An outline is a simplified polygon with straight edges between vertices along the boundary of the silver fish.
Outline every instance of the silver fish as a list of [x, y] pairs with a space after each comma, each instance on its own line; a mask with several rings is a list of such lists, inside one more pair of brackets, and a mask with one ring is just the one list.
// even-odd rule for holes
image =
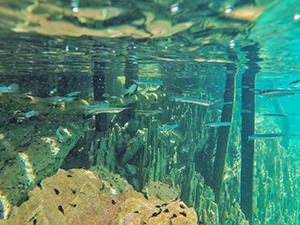
[[3, 93], [10, 93], [17, 92], [19, 88], [19, 85], [15, 83], [12, 83], [14, 84], [10, 84], [9, 86], [0, 86], [0, 94]]
[[211, 127], [215, 127], [230, 126], [231, 124], [231, 122], [216, 122], [212, 123], [208, 123], [205, 125]]
[[137, 88], [137, 84], [132, 84], [132, 85], [128, 87], [128, 88], [123, 91], [123, 95], [130, 95], [134, 93], [134, 92]]
[[272, 89], [268, 90], [260, 90], [260, 91], [256, 93], [256, 95], [260, 95], [270, 97], [280, 97], [292, 95], [295, 95], [296, 93], [290, 89]]
[[136, 84], [141, 85], [163, 85], [163, 81], [159, 80], [133, 80]]
[[85, 115], [91, 115], [91, 114], [93, 115], [105, 113], [119, 113], [128, 108], [124, 108], [112, 107], [102, 106], [96, 107], [92, 105], [91, 107], [86, 107], [87, 111], [86, 109]]
[[179, 128], [179, 124], [172, 124], [174, 125], [169, 125], [162, 127], [159, 128], [160, 131], [164, 131], [177, 128], [178, 126]]
[[213, 103], [211, 103], [207, 100], [200, 99], [189, 97], [183, 97], [177, 96], [179, 97], [171, 97], [170, 100], [173, 101], [179, 102], [188, 103], [196, 104], [204, 106], [209, 106]]
[[288, 85], [293, 88], [299, 88], [300, 86], [300, 80], [295, 80], [291, 82], [288, 84]]
[[248, 137], [248, 141], [252, 140], [261, 139], [279, 138], [281, 137], [296, 136], [299, 134], [291, 134], [275, 133], [269, 133], [267, 134], [255, 134]]

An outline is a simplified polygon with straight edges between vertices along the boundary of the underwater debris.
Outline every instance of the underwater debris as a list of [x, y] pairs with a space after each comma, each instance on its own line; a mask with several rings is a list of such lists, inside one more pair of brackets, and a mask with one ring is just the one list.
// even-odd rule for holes
[[180, 102], [187, 103], [195, 104], [205, 106], [209, 106], [213, 103], [211, 103], [207, 100], [200, 99], [189, 97], [182, 97], [179, 96], [175, 97], [170, 97], [170, 101]]
[[67, 130], [69, 129], [64, 128], [61, 126], [59, 126], [56, 131], [56, 134], [59, 139], [59, 141], [63, 142], [61, 141], [63, 141], [68, 137], [72, 136], [72, 134]]
[[17, 92], [19, 88], [19, 85], [15, 83], [12, 83], [14, 84], [10, 84], [9, 86], [0, 86], [0, 94], [5, 93], [10, 93]]
[[268, 134], [255, 134], [251, 136], [248, 137], [248, 141], [252, 140], [261, 139], [266, 139], [277, 138], [282, 137], [293, 136], [297, 136], [300, 134], [291, 134], [275, 133], [270, 133]]

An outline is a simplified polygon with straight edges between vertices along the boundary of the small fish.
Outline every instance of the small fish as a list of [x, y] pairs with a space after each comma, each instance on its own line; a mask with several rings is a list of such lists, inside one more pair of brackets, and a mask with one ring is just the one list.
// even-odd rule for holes
[[296, 80], [291, 82], [288, 84], [288, 85], [293, 88], [297, 88], [300, 87], [300, 80]]
[[68, 102], [72, 102], [75, 98], [76, 97], [72, 97], [64, 96], [66, 97], [55, 96], [57, 97], [53, 97], [49, 98], [53, 101], [53, 104], [64, 103]]
[[33, 117], [40, 115], [39, 114], [39, 112], [35, 111], [28, 111], [30, 112], [26, 112], [24, 115], [26, 119], [27, 117], [27, 119]]
[[231, 122], [215, 122], [211, 123], [207, 123], [206, 126], [213, 127], [217, 127], [230, 126], [231, 124]]
[[69, 93], [65, 96], [69, 97], [73, 97], [78, 95], [82, 92], [78, 91], [74, 91], [74, 92]]
[[186, 103], [190, 103], [204, 106], [209, 106], [212, 104], [207, 100], [200, 99], [189, 97], [171, 97], [170, 100], [173, 101]]
[[251, 136], [248, 137], [248, 141], [252, 140], [261, 139], [279, 138], [280, 137], [295, 136], [297, 136], [297, 134], [291, 134], [275, 133], [271, 133], [267, 134], [255, 134]]
[[105, 113], [119, 113], [128, 108], [124, 108], [110, 107], [102, 106], [96, 107], [92, 105], [91, 107], [86, 107], [87, 111], [86, 109], [85, 115], [91, 115], [91, 114], [93, 115]]
[[137, 88], [137, 84], [132, 84], [132, 85], [128, 87], [128, 88], [123, 91], [123, 95], [129, 95], [133, 94], [136, 90]]
[[9, 86], [0, 86], [0, 94], [3, 93], [10, 93], [17, 92], [19, 88], [19, 85], [15, 83], [12, 83], [14, 84], [10, 84]]
[[133, 80], [136, 84], [141, 85], [163, 85], [163, 81], [159, 80]]
[[112, 99], [118, 99], [118, 97], [116, 96], [112, 96], [107, 93], [104, 93], [102, 96], [102, 97]]
[[141, 115], [148, 116], [155, 115], [159, 114], [163, 112], [162, 110], [135, 110], [135, 113]]
[[179, 128], [179, 124], [172, 124], [174, 125], [169, 125], [162, 127], [159, 128], [160, 131], [164, 131], [177, 128], [178, 126]]
[[262, 90], [258, 91], [256, 94], [256, 95], [260, 95], [270, 97], [281, 97], [291, 95], [295, 95], [296, 93], [290, 89], [283, 89], [277, 88], [279, 89]]
[[285, 117], [289, 115], [285, 114], [277, 114], [269, 113], [265, 113], [261, 115], [265, 116], [278, 117]]
[[99, 103], [94, 103], [96, 104], [86, 106], [86, 107], [91, 108], [107, 107], [111, 106], [110, 105], [110, 103], [104, 102], [97, 102]]
[[54, 88], [50, 90], [49, 93], [50, 96], [54, 95], [57, 91], [57, 88]]

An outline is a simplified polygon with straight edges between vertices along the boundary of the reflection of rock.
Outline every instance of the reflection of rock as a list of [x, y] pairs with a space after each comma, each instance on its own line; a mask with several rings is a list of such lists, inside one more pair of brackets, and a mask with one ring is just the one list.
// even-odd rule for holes
[[225, 14], [225, 16], [236, 19], [251, 21], [255, 21], [262, 13], [264, 9], [261, 7], [251, 7], [247, 6], [249, 7], [244, 7], [236, 9], [235, 8], [232, 12]]
[[[75, 15], [72, 11], [56, 5], [47, 3], [36, 3], [25, 9], [17, 11], [9, 8], [0, 7], [0, 15], [9, 18], [14, 18], [14, 21], [7, 22], [14, 32], [33, 32], [45, 35], [66, 36], [80, 37], [85, 35], [89, 36], [114, 38], [127, 37], [139, 38], [162, 37], [167, 37], [177, 33], [188, 29], [192, 26], [191, 22], [176, 24], [172, 25], [170, 20], [156, 20], [154, 14], [150, 12], [140, 12], [145, 15], [146, 19], [139, 17], [132, 19], [131, 23], [119, 24], [102, 29], [94, 29], [94, 25], [113, 18], [118, 18], [130, 13], [127, 10], [115, 7], [104, 7], [99, 9], [91, 8], [79, 8], [79, 12]], [[146, 28], [146, 32], [143, 28], [136, 27], [136, 25], [142, 27], [143, 22]], [[93, 28], [87, 27], [91, 24]], [[81, 24], [78, 24], [78, 20]]]
[[93, 172], [80, 169], [75, 169], [70, 171], [59, 170], [57, 174], [46, 179], [30, 193], [30, 198], [19, 207], [15, 207], [9, 219], [5, 223], [6, 225], [25, 224], [48, 224], [59, 225], [72, 224], [72, 225], [87, 224], [103, 225], [110, 224], [153, 224], [151, 225], [176, 224], [180, 225], [187, 224], [197, 224], [197, 216], [192, 208], [188, 208], [183, 202], [179, 200], [168, 202], [153, 199], [147, 200], [142, 194], [135, 191], [127, 191], [115, 196], [108, 194], [103, 190], [100, 190], [103, 186], [101, 181]]
[[110, 19], [121, 15], [124, 11], [123, 9], [115, 7], [103, 7], [98, 9], [94, 8], [80, 8], [77, 15], [79, 19], [81, 22], [85, 22], [86, 19], [89, 19], [102, 21]]
[[192, 26], [192, 22], [182, 23], [174, 25], [171, 24], [171, 21], [165, 20], [156, 20], [154, 21], [148, 25], [147, 25], [146, 29], [151, 33], [153, 37], [166, 37], [171, 36], [176, 33], [186, 30]]

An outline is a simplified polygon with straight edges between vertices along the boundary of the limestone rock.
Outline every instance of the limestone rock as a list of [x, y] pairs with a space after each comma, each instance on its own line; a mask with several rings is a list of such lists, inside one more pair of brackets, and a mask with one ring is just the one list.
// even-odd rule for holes
[[107, 193], [103, 188], [102, 182], [95, 173], [87, 170], [79, 169], [75, 169], [68, 171], [60, 169], [57, 174], [42, 181], [40, 185], [36, 187], [30, 193], [30, 198], [19, 207], [14, 208], [9, 219], [5, 221], [5, 225], [25, 224], [23, 225], [42, 224], [55, 224], [66, 225], [70, 224], [74, 225], [87, 224], [92, 225], [137, 224], [153, 224], [151, 225], [176, 224], [180, 225], [187, 224], [197, 224], [197, 216], [194, 210], [187, 207], [179, 198], [170, 202], [166, 202], [156, 199], [146, 200], [142, 194], [135, 191], [127, 191], [115, 196]]

